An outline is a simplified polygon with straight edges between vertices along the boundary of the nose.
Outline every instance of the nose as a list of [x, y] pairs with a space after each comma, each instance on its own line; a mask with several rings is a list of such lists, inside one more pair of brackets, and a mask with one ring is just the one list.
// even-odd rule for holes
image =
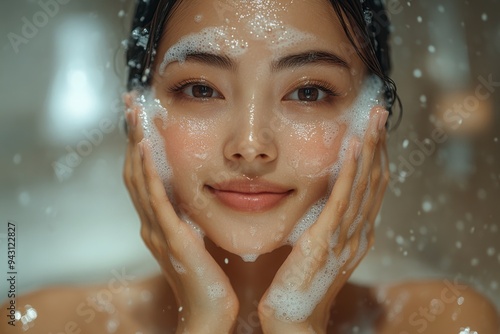
[[225, 158], [233, 162], [252, 164], [253, 163], [259, 163], [263, 164], [275, 161], [278, 155], [278, 151], [276, 143], [276, 135], [271, 122], [273, 113], [270, 110], [266, 112], [263, 108], [258, 108], [255, 104], [251, 104], [242, 112], [233, 113], [234, 117], [234, 122], [230, 122], [232, 129], [230, 137], [228, 139], [224, 148], [224, 154]]

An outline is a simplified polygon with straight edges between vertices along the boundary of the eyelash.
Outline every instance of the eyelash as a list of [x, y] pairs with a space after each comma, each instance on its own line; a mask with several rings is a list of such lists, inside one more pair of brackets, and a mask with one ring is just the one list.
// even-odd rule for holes
[[[292, 90], [285, 95], [284, 101], [299, 103], [304, 105], [313, 104], [331, 103], [333, 99], [341, 96], [337, 89], [332, 85], [328, 83], [319, 81], [308, 81], [298, 85]], [[206, 101], [213, 98], [194, 98], [183, 93], [183, 90], [190, 86], [194, 86], [198, 85], [210, 87], [221, 96], [217, 99], [224, 99], [224, 96], [216, 89], [207, 82], [203, 80], [192, 78], [194, 79], [187, 79], [175, 84], [166, 90], [168, 93], [173, 94], [182, 99], [192, 101], [192, 100], [201, 101]], [[314, 88], [324, 92], [327, 96], [321, 100], [317, 101], [304, 101], [287, 99], [288, 96], [301, 89], [305, 89], [306, 88]]]
[[182, 99], [192, 101], [190, 100], [202, 101], [206, 101], [212, 98], [194, 98], [187, 95], [183, 93], [183, 90], [190, 86], [195, 86], [197, 85], [210, 87], [221, 96], [217, 99], [224, 99], [224, 96], [215, 88], [207, 82], [203, 80], [192, 78], [194, 79], [187, 79], [173, 85], [167, 89], [167, 93], [173, 94], [177, 97]]
[[332, 102], [332, 99], [336, 98], [341, 96], [337, 89], [332, 85], [328, 83], [320, 81], [307, 81], [298, 85], [286, 94], [286, 97], [298, 90], [308, 88], [314, 88], [319, 90], [323, 92], [327, 95], [324, 99], [317, 101], [306, 101], [286, 100], [284, 101], [294, 102], [307, 105], [313, 103], [317, 104], [320, 103], [327, 103]]

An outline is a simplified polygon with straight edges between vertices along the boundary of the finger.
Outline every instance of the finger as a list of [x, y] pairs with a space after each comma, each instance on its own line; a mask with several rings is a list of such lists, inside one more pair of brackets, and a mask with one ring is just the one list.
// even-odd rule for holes
[[349, 238], [353, 236], [363, 220], [365, 215], [364, 212], [369, 207], [369, 203], [374, 194], [370, 191], [373, 181], [371, 178], [373, 170], [375, 153], [377, 149], [380, 139], [380, 135], [384, 128], [383, 127], [387, 119], [388, 113], [385, 109], [377, 107], [372, 110], [371, 115], [371, 119], [369, 127], [365, 135], [363, 148], [359, 163], [360, 167], [353, 186], [354, 190], [350, 199], [349, 209], [346, 215], [345, 222], [341, 227], [340, 238]]
[[388, 157], [386, 145], [386, 135], [385, 132], [382, 136], [381, 141], [379, 145], [379, 151], [377, 154], [380, 160], [380, 171], [378, 188], [375, 190], [376, 194], [374, 197], [374, 201], [371, 206], [371, 210], [368, 216], [368, 220], [373, 223], [375, 221], [383, 202], [385, 192], [388, 184], [389, 178], [389, 174]]
[[359, 224], [352, 236], [348, 236], [351, 243], [351, 250], [357, 254], [352, 261], [350, 268], [358, 264], [361, 260], [373, 243], [374, 239], [374, 227], [373, 225], [380, 208], [387, 183], [388, 171], [385, 141], [386, 136], [383, 132], [375, 153], [370, 180], [369, 190], [366, 192], [372, 194], [368, 197], [368, 201], [362, 205], [365, 209], [360, 212], [357, 218]]
[[167, 195], [163, 182], [160, 178], [154, 166], [148, 140], [143, 140], [139, 145], [140, 152], [145, 185], [146, 190], [149, 195], [149, 203], [156, 218], [164, 231], [168, 234], [173, 235], [179, 230], [180, 225], [180, 221]]
[[311, 231], [314, 235], [325, 235], [325, 226], [330, 236], [334, 230], [336, 230], [340, 223], [349, 206], [349, 202], [358, 165], [358, 158], [361, 151], [361, 144], [358, 138], [353, 138], [350, 143], [348, 153], [344, 162], [344, 165], [334, 185], [329, 198], [316, 223], [312, 226]]

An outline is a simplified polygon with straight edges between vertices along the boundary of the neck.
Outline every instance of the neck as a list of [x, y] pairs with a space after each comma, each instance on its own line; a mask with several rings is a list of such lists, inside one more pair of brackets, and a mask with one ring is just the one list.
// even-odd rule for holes
[[261, 255], [255, 262], [244, 262], [241, 257], [233, 254], [215, 245], [214, 243], [207, 239], [206, 242], [206, 248], [225, 272], [231, 282], [240, 303], [240, 315], [245, 319], [252, 312], [256, 311], [257, 306], [263, 295], [269, 287], [277, 271], [292, 249], [289, 247], [282, 247], [270, 253]]

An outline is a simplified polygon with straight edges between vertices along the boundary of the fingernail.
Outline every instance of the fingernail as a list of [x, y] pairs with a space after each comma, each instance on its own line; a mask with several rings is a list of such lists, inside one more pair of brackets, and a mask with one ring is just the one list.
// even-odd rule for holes
[[356, 161], [359, 159], [361, 153], [362, 147], [362, 146], [360, 142], [356, 140], [353, 146], [354, 157]]
[[142, 158], [144, 158], [144, 146], [143, 148], [144, 142], [142, 141], [138, 143], [138, 146], [141, 159]]
[[384, 129], [388, 119], [388, 115], [389, 115], [388, 111], [384, 109], [382, 109], [378, 111], [379, 115], [379, 119], [378, 130], [381, 131]]

